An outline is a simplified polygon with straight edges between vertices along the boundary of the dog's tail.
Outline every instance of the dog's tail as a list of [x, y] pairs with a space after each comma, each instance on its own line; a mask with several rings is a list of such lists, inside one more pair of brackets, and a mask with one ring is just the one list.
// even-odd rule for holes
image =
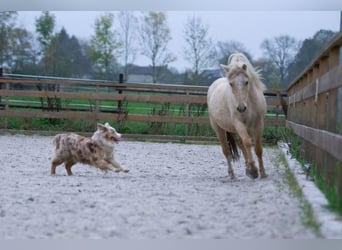
[[238, 160], [240, 156], [238, 151], [236, 139], [237, 140], [239, 139], [234, 137], [236, 136], [234, 134], [230, 132], [226, 132], [227, 143], [230, 151], [231, 156], [233, 160], [234, 161]]
[[61, 134], [57, 134], [54, 138], [53, 140], [53, 144], [57, 150], [59, 147], [61, 138]]

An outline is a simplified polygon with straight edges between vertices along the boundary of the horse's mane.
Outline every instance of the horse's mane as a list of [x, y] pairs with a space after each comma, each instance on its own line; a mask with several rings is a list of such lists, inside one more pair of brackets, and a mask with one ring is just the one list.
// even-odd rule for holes
[[228, 59], [228, 65], [232, 64], [233, 58], [234, 60], [234, 62], [242, 62], [242, 63], [247, 65], [247, 71], [249, 75], [249, 77], [253, 79], [255, 83], [255, 86], [262, 91], [266, 90], [266, 86], [262, 83], [261, 79], [262, 79], [261, 73], [261, 69], [255, 68], [252, 65], [248, 59], [244, 54], [240, 53], [234, 53], [230, 55]]

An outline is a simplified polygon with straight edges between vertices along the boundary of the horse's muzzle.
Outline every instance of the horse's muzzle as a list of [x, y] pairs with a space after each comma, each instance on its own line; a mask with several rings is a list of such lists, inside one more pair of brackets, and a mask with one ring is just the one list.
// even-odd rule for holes
[[245, 112], [247, 109], [248, 108], [244, 105], [240, 105], [237, 107], [237, 111], [241, 113]]

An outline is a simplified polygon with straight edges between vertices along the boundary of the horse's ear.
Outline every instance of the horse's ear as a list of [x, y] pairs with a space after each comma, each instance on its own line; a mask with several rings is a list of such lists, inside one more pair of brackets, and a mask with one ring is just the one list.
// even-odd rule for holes
[[243, 70], [246, 70], [247, 69], [247, 65], [245, 64], [243, 64], [242, 67]]
[[229, 72], [229, 66], [227, 65], [220, 64], [221, 67], [227, 72]]

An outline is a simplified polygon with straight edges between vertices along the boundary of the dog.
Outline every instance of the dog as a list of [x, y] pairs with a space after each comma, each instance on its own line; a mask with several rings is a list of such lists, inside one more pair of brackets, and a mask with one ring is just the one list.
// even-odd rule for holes
[[107, 123], [104, 125], [97, 123], [97, 129], [91, 138], [84, 137], [74, 133], [68, 133], [58, 134], [54, 137], [53, 142], [55, 149], [55, 155], [51, 164], [51, 175], [55, 175], [56, 171], [56, 167], [63, 163], [69, 176], [73, 174], [71, 170], [72, 166], [77, 163], [81, 163], [94, 166], [104, 171], [111, 170], [115, 172], [129, 172], [129, 170], [122, 168], [120, 164], [114, 159], [114, 144], [119, 142], [122, 136], [122, 135]]

